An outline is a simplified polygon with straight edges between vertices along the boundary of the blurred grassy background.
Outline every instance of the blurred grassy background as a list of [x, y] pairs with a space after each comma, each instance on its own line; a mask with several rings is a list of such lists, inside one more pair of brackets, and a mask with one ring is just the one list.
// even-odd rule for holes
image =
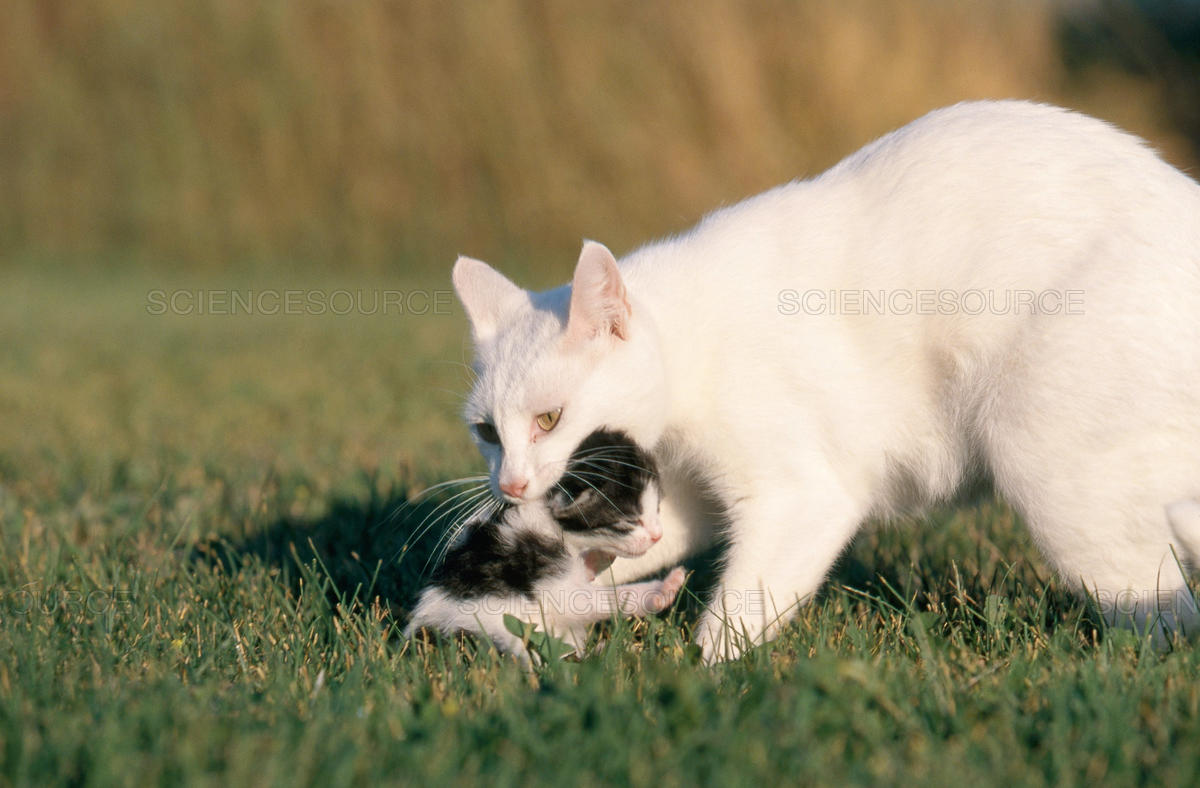
[[510, 264], [531, 260], [534, 277], [564, 276], [582, 237], [600, 238], [619, 250], [688, 225], [707, 210], [797, 176], [814, 174], [866, 141], [937, 106], [978, 97], [1025, 97], [1057, 102], [1111, 119], [1152, 140], [1177, 165], [1193, 167], [1200, 149], [1200, 11], [1188, 0], [1139, 2], [885, 2], [881, 0], [652, 3], [445, 2], [234, 0], [8, 0], [0, 36], [0, 266], [27, 268], [29, 264], [210, 272], [266, 267], [444, 272], [458, 251]]
[[[1008, 509], [981, 500], [929, 516], [928, 528], [868, 530], [843, 559], [827, 592], [771, 647], [715, 673], [690, 664], [676, 618], [616, 631], [605, 656], [531, 678], [469, 646], [402, 646], [394, 638], [437, 532], [415, 535], [444, 502], [397, 508], [429, 484], [478, 470], [481, 462], [457, 416], [469, 348], [458, 308], [422, 314], [155, 314], [149, 293], [237, 292], [443, 291], [456, 252], [490, 259], [532, 286], [565, 280], [584, 236], [621, 250], [688, 225], [713, 207], [825, 167], [870, 139], [936, 106], [974, 97], [1032, 97], [1077, 107], [1141, 133], [1184, 168], [1200, 161], [1200, 13], [1192, 0], [1021, 2], [569, 2], [7, 0], [0, 15], [0, 785], [40, 785], [144, 781], [191, 784], [535, 783], [656, 784], [808, 781], [922, 784], [1195, 783], [1200, 770], [1197, 651], [1183, 648], [1161, 658], [1097, 630], [1051, 575]], [[81, 599], [127, 600], [98, 614]]]

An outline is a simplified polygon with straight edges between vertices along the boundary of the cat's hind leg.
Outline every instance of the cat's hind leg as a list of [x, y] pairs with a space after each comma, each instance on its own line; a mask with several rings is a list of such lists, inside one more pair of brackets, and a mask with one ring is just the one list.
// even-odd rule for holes
[[1115, 483], [1102, 468], [1091, 474], [1076, 467], [1073, 473], [1042, 479], [1034, 495], [1011, 495], [1031, 530], [1036, 542], [1067, 582], [1091, 596], [1109, 625], [1128, 626], [1151, 635], [1162, 644], [1174, 631], [1190, 637], [1200, 631], [1200, 616], [1186, 576], [1200, 549], [1200, 504], [1189, 499], [1165, 507], [1155, 499], [1153, 478]]
[[[1081, 278], [1078, 284], [1087, 294], [1087, 313], [1032, 320], [988, 378], [982, 380], [971, 433], [1001, 495], [1023, 518], [1039, 547], [1066, 581], [1094, 596], [1108, 621], [1150, 628], [1164, 634], [1170, 629], [1197, 631], [1195, 606], [1187, 587], [1186, 569], [1200, 554], [1200, 515], [1194, 501], [1200, 495], [1200, 343], [1200, 325], [1194, 321], [1199, 293], [1181, 270], [1146, 261], [1125, 276]], [[1087, 270], [1102, 273], [1118, 258], [1112, 253], [1096, 257]], [[1131, 262], [1144, 252], [1132, 247], [1120, 251]]]

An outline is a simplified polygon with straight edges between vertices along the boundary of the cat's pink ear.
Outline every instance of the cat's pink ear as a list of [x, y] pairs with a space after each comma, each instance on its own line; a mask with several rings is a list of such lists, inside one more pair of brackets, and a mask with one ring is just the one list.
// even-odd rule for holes
[[485, 342], [494, 335], [502, 322], [524, 302], [528, 302], [528, 294], [486, 263], [460, 255], [452, 271], [452, 280], [457, 294], [470, 320], [474, 338], [477, 343]]
[[631, 312], [626, 290], [614, 257], [604, 245], [596, 242], [585, 241], [573, 278], [566, 334], [569, 340], [584, 339], [609, 335], [625, 340], [628, 335], [628, 322]]

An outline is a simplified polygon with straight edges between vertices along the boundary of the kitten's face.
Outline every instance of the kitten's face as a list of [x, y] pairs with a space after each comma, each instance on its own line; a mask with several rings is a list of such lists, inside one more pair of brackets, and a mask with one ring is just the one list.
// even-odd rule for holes
[[464, 414], [481, 452], [488, 464], [493, 492], [511, 503], [520, 503], [543, 498], [561, 478], [575, 449], [595, 430], [604, 424], [619, 428], [640, 445], [652, 447], [663, 430], [664, 385], [656, 338], [648, 318], [632, 309], [611, 253], [598, 244], [586, 245], [571, 286], [543, 293], [527, 293], [481, 262], [462, 258], [454, 269], [454, 283], [471, 320], [476, 349], [476, 382]]
[[550, 514], [576, 547], [613, 556], [635, 557], [643, 554], [662, 537], [662, 528], [658, 520], [659, 491], [654, 458], [635, 444], [629, 436], [619, 431], [597, 430], [587, 437], [572, 455], [565, 473], [549, 492], [546, 499]]

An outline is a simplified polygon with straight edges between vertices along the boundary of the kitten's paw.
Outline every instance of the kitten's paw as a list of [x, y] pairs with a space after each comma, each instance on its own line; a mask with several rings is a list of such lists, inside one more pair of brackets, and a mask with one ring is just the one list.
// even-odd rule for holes
[[646, 601], [646, 608], [648, 612], [654, 613], [661, 612], [672, 605], [684, 583], [685, 573], [682, 567], [676, 567], [661, 581], [657, 589], [648, 595]]

